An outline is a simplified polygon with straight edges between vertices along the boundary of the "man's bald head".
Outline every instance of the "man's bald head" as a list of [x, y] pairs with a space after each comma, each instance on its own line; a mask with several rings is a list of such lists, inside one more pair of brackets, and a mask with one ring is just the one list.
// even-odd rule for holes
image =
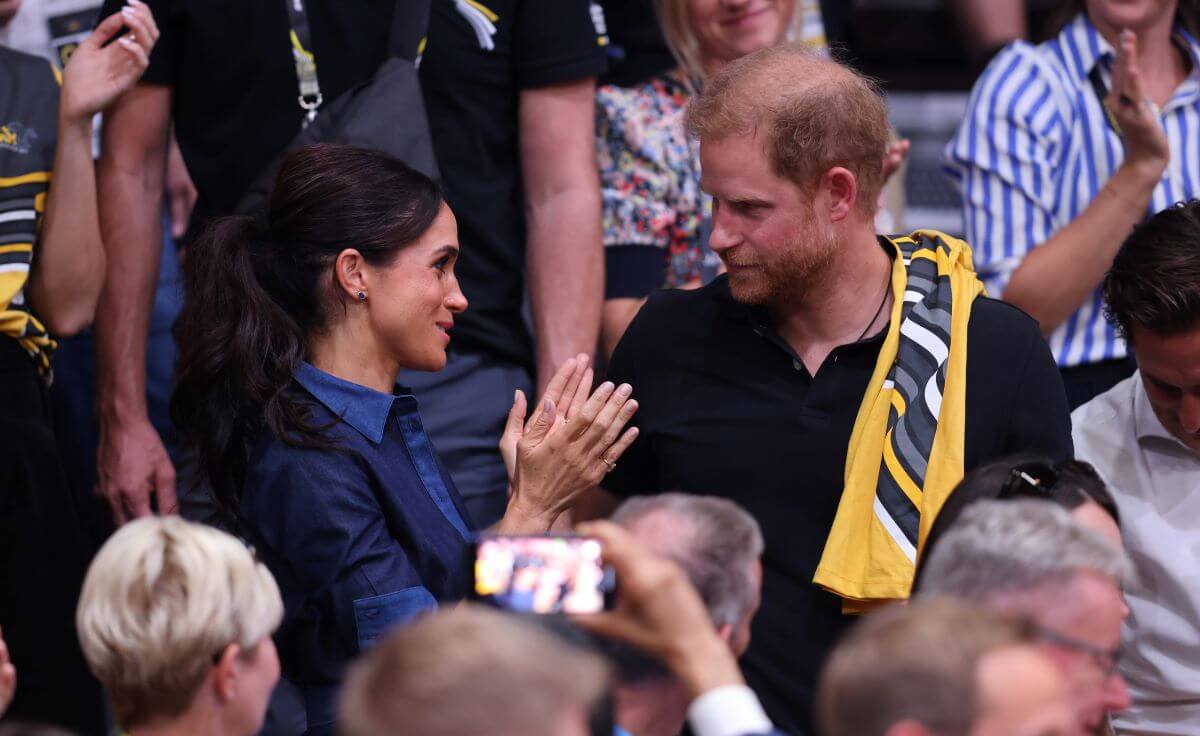
[[886, 107], [876, 84], [843, 64], [820, 55], [798, 42], [769, 47], [731, 62], [707, 82], [702, 94], [692, 101], [688, 111], [688, 128], [700, 141], [720, 139], [731, 135], [756, 135], [762, 137], [773, 172], [807, 190], [815, 186], [823, 174], [833, 167], [842, 167], [854, 174], [858, 187], [857, 207], [862, 214], [873, 217], [884, 181], [883, 165], [889, 134]]

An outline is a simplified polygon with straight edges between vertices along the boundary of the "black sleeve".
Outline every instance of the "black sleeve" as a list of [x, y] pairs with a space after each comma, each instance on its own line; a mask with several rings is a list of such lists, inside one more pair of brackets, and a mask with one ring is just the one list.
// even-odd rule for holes
[[664, 372], [657, 367], [657, 344], [655, 324], [661, 305], [660, 293], [653, 296], [634, 318], [615, 349], [608, 366], [606, 378], [618, 385], [627, 381], [633, 388], [633, 397], [639, 401], [639, 409], [630, 424], [639, 428], [639, 435], [633, 444], [618, 461], [602, 484], [605, 490], [620, 497], [660, 492], [657, 460], [652, 449], [656, 441], [654, 433], [658, 418], [671, 410], [662, 408], [671, 395], [652, 381]]
[[[180, 37], [181, 29], [180, 12], [175, 0], [144, 0], [154, 17], [160, 32], [160, 36], [151, 53], [148, 67], [141, 79], [142, 83], [162, 85], [173, 85], [178, 68], [177, 59], [182, 43]], [[126, 0], [105, 0], [99, 15], [101, 21], [126, 6]]]
[[607, 68], [606, 51], [608, 40], [605, 34], [603, 14], [599, 6], [584, 0], [520, 0], [514, 27], [514, 63], [517, 86], [522, 89], [542, 87], [602, 74]]
[[1028, 452], [1042, 453], [1060, 461], [1074, 458], [1069, 406], [1060, 372], [1047, 343], [1038, 331], [1030, 341], [1023, 370], [1019, 374], [1010, 421], [1005, 454]]
[[981, 298], [973, 305], [969, 335], [968, 359], [967, 468], [1015, 453], [1031, 452], [1066, 460], [1073, 456], [1069, 409], [1060, 373], [1049, 348], [1035, 321], [1016, 307], [993, 299]]

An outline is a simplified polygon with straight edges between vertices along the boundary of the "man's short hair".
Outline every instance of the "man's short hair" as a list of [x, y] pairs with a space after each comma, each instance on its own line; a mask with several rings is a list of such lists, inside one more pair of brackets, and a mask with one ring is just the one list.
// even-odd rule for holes
[[1127, 341], [1131, 336], [1133, 328], [1138, 327], [1160, 335], [1174, 335], [1200, 327], [1200, 200], [1193, 199], [1167, 208], [1136, 227], [1121, 247], [1104, 282], [1104, 293], [1108, 318]]
[[960, 601], [936, 597], [891, 606], [865, 616], [835, 648], [824, 668], [817, 693], [816, 712], [824, 736], [882, 736], [893, 723], [912, 719], [935, 733], [968, 734], [980, 708], [977, 671], [980, 660], [994, 650], [1035, 642], [1036, 630], [1028, 620], [1007, 617]]
[[1017, 596], [1042, 590], [1047, 586], [1066, 585], [1080, 572], [1089, 571], [1111, 577], [1118, 585], [1130, 582], [1133, 577], [1132, 566], [1126, 554], [1096, 533], [1076, 522], [1066, 510], [1051, 502], [1038, 500], [1010, 500], [1006, 501], [981, 501], [970, 506], [947, 532], [930, 555], [921, 583], [923, 593], [947, 595], [984, 604], [999, 596]]
[[734, 502], [723, 498], [677, 493], [633, 497], [623, 503], [612, 516], [612, 521], [632, 530], [646, 524], [648, 531], [668, 531], [643, 540], [654, 552], [675, 562], [681, 566], [704, 601], [716, 626], [736, 625], [751, 613], [758, 598], [759, 582], [753, 572], [754, 564], [763, 554], [763, 539], [759, 526], [752, 516]]
[[154, 717], [177, 717], [189, 707], [213, 664], [213, 655], [236, 643], [248, 654], [277, 628], [283, 616], [283, 603], [274, 578], [241, 541], [217, 529], [171, 516], [140, 518], [121, 527], [103, 546], [89, 567], [76, 614], [79, 639], [90, 668], [108, 691], [118, 725], [127, 730]]
[[608, 681], [608, 669], [601, 659], [526, 621], [476, 605], [462, 604], [425, 617], [398, 631], [365, 654], [347, 673], [340, 706], [340, 735], [353, 736], [552, 736], [565, 713], [577, 707], [583, 717], [604, 692]]
[[841, 166], [853, 173], [858, 183], [857, 210], [865, 217], [873, 217], [884, 182], [883, 164], [890, 133], [886, 107], [876, 83], [845, 65], [822, 56], [801, 43], [795, 41], [760, 50], [729, 63], [706, 83], [703, 92], [688, 105], [688, 127], [699, 139], [719, 139], [731, 135], [765, 131], [765, 145], [773, 172], [809, 192], [830, 168]]

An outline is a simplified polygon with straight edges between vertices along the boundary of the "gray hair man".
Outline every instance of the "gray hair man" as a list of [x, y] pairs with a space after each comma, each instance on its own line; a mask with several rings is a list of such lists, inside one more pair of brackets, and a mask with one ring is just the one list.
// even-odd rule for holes
[[[724, 498], [676, 493], [634, 497], [618, 508], [611, 520], [621, 526], [650, 551], [681, 566], [708, 609], [714, 627], [736, 657], [741, 655], [750, 643], [750, 623], [759, 606], [762, 583], [761, 557], [764, 545], [758, 522], [737, 504]], [[673, 736], [681, 731], [690, 698], [681, 683], [662, 671], [637, 674], [623, 671], [616, 698], [616, 722], [633, 736]]]
[[1029, 616], [1042, 628], [1043, 648], [1064, 674], [1080, 727], [1092, 733], [1104, 727], [1108, 714], [1129, 707], [1129, 694], [1117, 667], [1121, 645], [1121, 626], [1128, 613], [1120, 587], [1132, 579], [1132, 566], [1124, 551], [1078, 523], [1062, 508], [1037, 499], [978, 503], [968, 509], [937, 546], [929, 559], [923, 593], [948, 595], [984, 605], [992, 610]]

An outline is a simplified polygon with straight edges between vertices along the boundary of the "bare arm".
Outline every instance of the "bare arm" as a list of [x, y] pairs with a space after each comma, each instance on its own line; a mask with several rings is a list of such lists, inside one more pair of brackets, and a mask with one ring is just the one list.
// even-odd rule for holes
[[1129, 34], [1123, 37], [1114, 68], [1113, 87], [1107, 103], [1122, 132], [1126, 158], [1098, 195], [1078, 217], [1053, 236], [1028, 253], [1014, 272], [1003, 295], [1004, 299], [1025, 310], [1038, 321], [1043, 334], [1048, 335], [1067, 320], [1091, 295], [1101, 282], [1121, 244], [1145, 213], [1154, 190], [1170, 159], [1170, 149], [1156, 110], [1146, 97], [1136, 62], [1136, 39]]
[[520, 92], [520, 132], [527, 218], [527, 268], [536, 342], [539, 393], [561, 363], [580, 353], [592, 354], [597, 344], [603, 296], [603, 257], [600, 224], [599, 176], [595, 162], [594, 82], [593, 78]]
[[150, 492], [158, 492], [160, 511], [174, 509], [174, 470], [147, 416], [145, 367], [147, 336], [162, 242], [162, 208], [171, 98], [169, 87], [140, 84], [112, 106], [106, 117], [99, 169], [101, 227], [108, 250], [108, 276], [97, 321], [97, 382], [101, 438], [98, 461], [100, 493], [108, 498], [118, 523], [150, 513]]
[[[105, 254], [98, 223], [95, 171], [92, 156], [92, 117], [135, 83], [148, 64], [148, 55], [159, 34], [149, 10], [142, 5], [106, 19], [77, 49], [65, 71], [59, 107], [58, 134], [52, 180], [38, 245], [36, 262], [28, 284], [29, 298], [37, 313], [52, 333], [64, 336], [75, 334], [92, 322], [105, 273]], [[126, 26], [131, 33], [114, 43], [108, 43]]]

